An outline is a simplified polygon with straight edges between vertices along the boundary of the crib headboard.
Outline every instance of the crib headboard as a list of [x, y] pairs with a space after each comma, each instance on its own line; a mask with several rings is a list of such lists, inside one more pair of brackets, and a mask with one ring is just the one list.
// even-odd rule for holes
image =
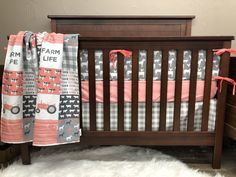
[[64, 33], [78, 33], [84, 37], [147, 37], [170, 36], [191, 36], [191, 29], [192, 21], [196, 16], [80, 16], [58, 15], [50, 15], [47, 17], [51, 19], [51, 29], [53, 32]]

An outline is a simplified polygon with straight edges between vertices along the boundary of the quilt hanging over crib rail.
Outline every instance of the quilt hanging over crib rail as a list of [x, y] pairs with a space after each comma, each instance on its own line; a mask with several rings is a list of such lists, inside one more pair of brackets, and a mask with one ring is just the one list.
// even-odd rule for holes
[[71, 143], [80, 141], [79, 98], [79, 89], [77, 64], [78, 38], [78, 34], [67, 34], [45, 33], [20, 32], [16, 35], [10, 35], [4, 69], [2, 91], [1, 137], [1, 141], [9, 143], [16, 143], [29, 142], [33, 141], [33, 145], [41, 146]]

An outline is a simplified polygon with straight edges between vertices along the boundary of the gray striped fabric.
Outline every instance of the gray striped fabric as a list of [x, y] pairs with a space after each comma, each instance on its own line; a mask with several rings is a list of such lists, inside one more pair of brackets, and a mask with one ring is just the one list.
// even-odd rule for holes
[[[208, 127], [208, 131], [214, 131], [215, 127], [216, 112], [216, 108], [217, 100], [215, 99], [211, 99], [210, 102], [209, 116]], [[201, 129], [202, 114], [203, 102], [196, 102], [195, 104], [194, 131], [200, 131]], [[188, 102], [181, 102], [180, 131], [187, 131], [188, 109]], [[117, 103], [110, 103], [110, 126], [112, 131], [117, 131], [118, 127], [117, 128], [118, 120], [117, 121], [118, 113], [117, 115], [118, 108]], [[170, 132], [173, 128], [174, 106], [173, 102], [167, 103], [166, 122], [166, 130]], [[152, 112], [152, 131], [159, 131], [159, 119], [160, 103], [153, 103]], [[145, 131], [145, 103], [138, 103], [138, 131]], [[131, 131], [131, 103], [124, 103], [124, 127], [125, 131]], [[103, 103], [96, 103], [96, 122], [97, 130], [103, 130], [103, 121], [104, 123], [103, 114]], [[89, 103], [83, 103], [83, 130], [89, 130]]]

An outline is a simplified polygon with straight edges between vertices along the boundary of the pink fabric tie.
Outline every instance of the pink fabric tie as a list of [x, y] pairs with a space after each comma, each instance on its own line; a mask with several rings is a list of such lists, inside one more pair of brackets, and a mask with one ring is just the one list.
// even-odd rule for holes
[[234, 80], [227, 77], [226, 77], [217, 76], [213, 77], [213, 79], [218, 80], [220, 80], [220, 91], [221, 93], [223, 81], [225, 81], [231, 83], [233, 86], [233, 90], [232, 94], [235, 95], [236, 83]]
[[132, 52], [127, 50], [111, 50], [109, 54], [110, 59], [112, 63], [114, 69], [116, 69], [115, 60], [115, 55], [113, 54], [117, 53], [121, 53], [124, 57], [131, 57], [132, 56]]
[[[215, 76], [217, 77], [213, 77], [215, 78], [213, 79], [220, 80], [220, 91], [221, 93], [223, 81], [225, 81], [231, 83], [233, 86], [233, 93], [231, 94], [235, 95], [236, 86], [236, 82], [232, 79], [227, 77]], [[236, 50], [231, 48], [224, 48], [220, 49], [213, 49], [214, 53], [214, 54], [219, 55], [223, 54], [223, 53], [227, 52], [231, 54], [236, 54]]]
[[213, 50], [216, 55], [220, 55], [226, 52], [228, 52], [232, 54], [236, 54], [236, 50], [235, 49], [227, 48], [229, 49], [225, 48], [221, 48], [223, 49], [213, 49]]

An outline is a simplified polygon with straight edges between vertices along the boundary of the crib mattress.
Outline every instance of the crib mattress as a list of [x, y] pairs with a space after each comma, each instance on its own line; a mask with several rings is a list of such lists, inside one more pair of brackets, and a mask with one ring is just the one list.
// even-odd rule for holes
[[[118, 103], [110, 103], [110, 125], [111, 131], [118, 131]], [[210, 102], [209, 116], [208, 127], [208, 131], [212, 132], [215, 128], [216, 110], [217, 99], [211, 99]], [[203, 102], [196, 102], [195, 105], [194, 129], [194, 131], [201, 131], [202, 111], [203, 106]], [[187, 131], [188, 109], [188, 102], [181, 102], [180, 129], [182, 131]], [[152, 131], [159, 131], [159, 123], [160, 103], [153, 103], [152, 110]], [[173, 131], [174, 104], [173, 102], [171, 103], [167, 103], [166, 122], [166, 131]], [[96, 126], [98, 131], [102, 131], [104, 127], [103, 107], [103, 103], [96, 103]], [[132, 107], [131, 103], [124, 103], [124, 131], [131, 131], [131, 107]], [[145, 131], [145, 103], [138, 103], [138, 131]], [[82, 103], [82, 112], [83, 116], [82, 118], [83, 126], [83, 130], [90, 130], [89, 123], [89, 103]]]

